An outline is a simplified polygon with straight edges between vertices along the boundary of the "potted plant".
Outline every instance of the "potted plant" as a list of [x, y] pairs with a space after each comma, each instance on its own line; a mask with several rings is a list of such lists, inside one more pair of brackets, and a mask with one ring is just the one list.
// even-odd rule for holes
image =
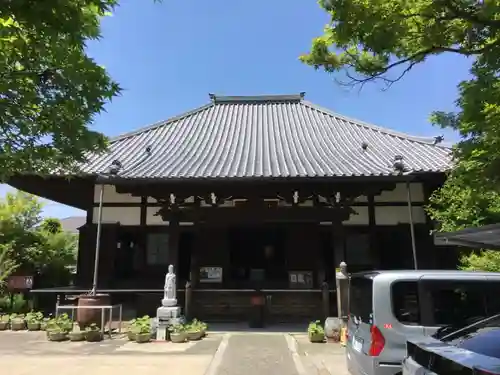
[[136, 330], [135, 341], [138, 343], [146, 343], [151, 341], [151, 326], [149, 318], [147, 320], [143, 318], [141, 318], [138, 325], [137, 326]]
[[8, 329], [9, 324], [10, 320], [10, 316], [7, 314], [3, 314], [1, 315], [0, 316], [0, 330], [4, 330]]
[[86, 337], [86, 332], [78, 329], [79, 330], [74, 330], [70, 332], [68, 334], [70, 341], [74, 342], [78, 342], [85, 341]]
[[56, 328], [58, 328], [56, 319], [55, 318], [51, 318], [47, 320], [46, 323], [45, 329], [47, 338], [50, 340], [50, 332], [54, 330], [56, 330]]
[[68, 333], [73, 330], [73, 323], [74, 323], [69, 317], [67, 313], [59, 315], [56, 319], [58, 325], [64, 330]]
[[47, 323], [45, 328], [47, 337], [50, 341], [63, 341], [68, 339], [68, 334], [72, 329], [73, 323], [69, 318], [67, 314], [63, 314], [49, 320], [45, 322]]
[[315, 343], [323, 343], [325, 339], [325, 334], [324, 329], [319, 320], [310, 323], [308, 327], [308, 335], [310, 342]]
[[10, 319], [10, 324], [11, 330], [16, 331], [25, 330], [26, 326], [25, 318], [23, 314], [11, 314]]
[[135, 341], [138, 328], [139, 324], [139, 320], [140, 319], [136, 318], [131, 320], [130, 319], [127, 332], [127, 336], [129, 341]]
[[51, 317], [52, 316], [43, 318], [40, 324], [40, 330], [45, 331], [47, 328], [48, 322], [53, 318]]
[[208, 327], [207, 323], [201, 321], [197, 321], [200, 323], [198, 323], [202, 332], [202, 336], [205, 337], [207, 334]]
[[197, 322], [193, 321], [192, 323], [185, 326], [185, 330], [187, 338], [190, 341], [196, 341], [201, 339], [203, 335], [200, 324], [196, 321]]
[[184, 326], [181, 324], [175, 324], [177, 325], [173, 325], [170, 329], [170, 340], [174, 343], [181, 343], [185, 342], [187, 337], [186, 334]]
[[103, 340], [103, 334], [100, 327], [95, 323], [93, 323], [86, 327], [85, 332], [86, 341], [89, 342], [99, 342]]
[[40, 330], [41, 323], [43, 318], [43, 314], [40, 312], [34, 312], [32, 311], [26, 315], [26, 319], [27, 327], [29, 331], [36, 331]]
[[50, 330], [47, 330], [47, 336], [49, 341], [59, 342], [68, 340], [68, 334], [66, 330], [65, 330], [61, 327], [57, 325], [53, 325]]

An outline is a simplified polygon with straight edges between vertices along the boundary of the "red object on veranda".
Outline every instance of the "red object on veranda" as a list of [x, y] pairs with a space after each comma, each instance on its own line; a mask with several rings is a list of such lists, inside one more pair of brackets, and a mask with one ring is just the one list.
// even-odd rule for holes
[[265, 301], [263, 296], [252, 296], [251, 299], [251, 305], [256, 306], [264, 305]]

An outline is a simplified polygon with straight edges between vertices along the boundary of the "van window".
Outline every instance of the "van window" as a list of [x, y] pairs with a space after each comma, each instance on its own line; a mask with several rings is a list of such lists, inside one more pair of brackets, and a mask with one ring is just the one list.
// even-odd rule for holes
[[391, 286], [391, 294], [393, 314], [399, 322], [405, 325], [421, 325], [420, 314], [420, 309], [418, 297], [418, 286], [417, 281], [396, 281]]
[[371, 316], [373, 309], [372, 305], [373, 297], [373, 283], [372, 279], [364, 277], [351, 277], [349, 285], [349, 313], [350, 317], [355, 317], [363, 322], [371, 324]]
[[498, 305], [497, 301], [499, 282], [483, 281], [437, 281], [425, 281], [425, 288], [432, 304], [433, 321], [437, 325], [445, 325], [457, 323], [462, 324], [470, 322], [474, 319], [482, 318], [493, 315], [498, 312]]

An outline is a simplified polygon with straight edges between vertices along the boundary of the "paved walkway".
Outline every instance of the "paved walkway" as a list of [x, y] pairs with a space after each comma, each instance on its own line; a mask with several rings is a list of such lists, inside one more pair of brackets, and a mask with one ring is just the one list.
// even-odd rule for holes
[[310, 343], [306, 334], [301, 334], [293, 336], [297, 344], [297, 351], [302, 358], [302, 362], [308, 374], [329, 375], [348, 375], [347, 366], [345, 356], [345, 349], [340, 344], [328, 343]]
[[49, 375], [56, 371], [62, 371], [77, 375], [115, 375], [131, 372], [147, 375], [165, 372], [172, 375], [347, 375], [342, 347], [334, 344], [312, 344], [308, 342], [307, 335], [294, 335], [276, 332], [234, 332], [210, 333], [208, 337], [198, 342], [188, 342], [183, 344], [163, 343], [137, 344], [122, 338], [116, 338], [99, 343], [73, 342], [53, 343], [46, 340], [45, 333], [21, 332], [0, 332], [0, 358], [1, 368], [10, 369], [6, 373], [20, 375]]
[[147, 355], [139, 356], [122, 356], [118, 357], [113, 355], [91, 356], [46, 356], [42, 357], [20, 356], [1, 356], [1, 367], [6, 370], [5, 374], [26, 375], [47, 375], [55, 373], [67, 373], [73, 375], [121, 375], [125, 374], [156, 375], [164, 373], [171, 375], [203, 375], [211, 362], [212, 356], [208, 355], [192, 355], [187, 361], [185, 356], [181, 354], [168, 356]]
[[277, 333], [271, 334], [234, 333], [236, 334], [226, 334], [222, 341], [217, 353], [215, 355], [207, 375], [244, 375], [248, 374], [269, 375], [304, 375], [297, 367], [292, 356], [287, 340], [286, 335]]

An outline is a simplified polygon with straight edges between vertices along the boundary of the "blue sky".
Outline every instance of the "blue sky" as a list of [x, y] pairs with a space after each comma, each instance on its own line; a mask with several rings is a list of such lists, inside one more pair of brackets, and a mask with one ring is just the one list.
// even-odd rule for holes
[[[449, 142], [456, 139], [452, 133], [433, 128], [427, 121], [432, 110], [453, 110], [457, 92], [456, 85], [467, 76], [469, 62], [461, 56], [445, 55], [430, 59], [414, 69], [387, 91], [381, 91], [380, 85], [367, 85], [360, 91], [339, 86], [332, 76], [302, 64], [298, 59], [301, 54], [307, 52], [314, 37], [319, 36], [329, 17], [313, 0], [279, 0], [229, 1], [225, 0], [195, 1], [164, 0], [161, 5], [151, 0], [122, 0], [114, 15], [103, 20], [101, 41], [89, 43], [88, 52], [100, 64], [106, 67], [111, 75], [124, 89], [123, 94], [107, 106], [107, 111], [96, 119], [94, 127], [109, 136], [114, 136], [184, 112], [209, 102], [208, 93], [224, 95], [293, 94], [306, 91], [306, 99], [342, 114], [382, 126], [416, 135], [431, 136], [443, 133]], [[44, 215], [62, 218], [84, 212], [48, 201]], [[0, 185], [0, 194], [5, 194], [9, 187]]]

